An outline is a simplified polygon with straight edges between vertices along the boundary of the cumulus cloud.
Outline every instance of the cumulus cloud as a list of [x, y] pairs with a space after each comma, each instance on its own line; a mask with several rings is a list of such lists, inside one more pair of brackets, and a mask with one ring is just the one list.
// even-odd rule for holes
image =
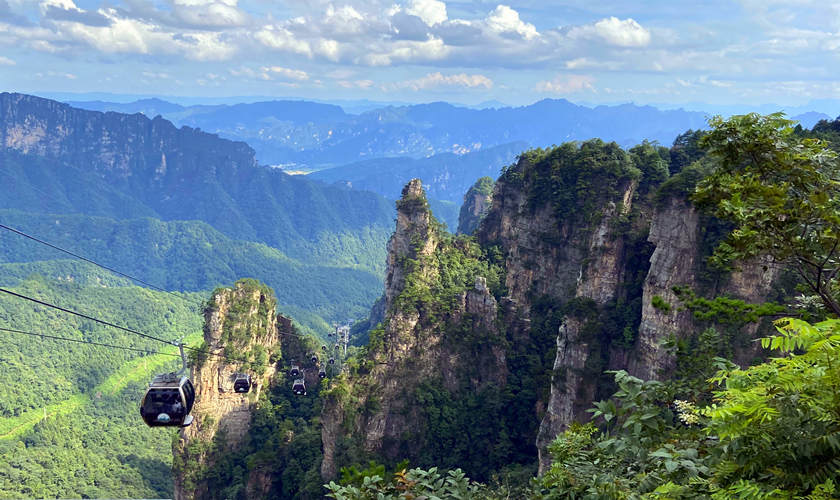
[[438, 71], [434, 73], [430, 73], [420, 78], [398, 82], [392, 85], [395, 88], [408, 88], [416, 91], [440, 87], [455, 87], [476, 88], [481, 87], [487, 89], [493, 88], [493, 81], [484, 75], [480, 74], [468, 74], [464, 73], [449, 75], [444, 75]]
[[596, 92], [596, 90], [593, 85], [595, 79], [587, 75], [558, 75], [550, 81], [541, 81], [536, 84], [535, 91], [546, 93], [568, 94], [586, 91]]
[[17, 63], [13, 60], [3, 56], [0, 56], [0, 65], [2, 65], [13, 66]]
[[410, 40], [421, 41], [429, 38], [429, 25], [418, 16], [402, 12], [396, 12], [390, 19], [391, 25], [394, 32], [394, 38], [400, 40]]
[[396, 63], [413, 63], [437, 61], [443, 60], [450, 52], [450, 48], [444, 44], [441, 39], [433, 38], [423, 41], [398, 41], [388, 44], [380, 44], [369, 53], [362, 53], [352, 61], [356, 63], [371, 66], [389, 66]]
[[500, 34], [507, 35], [515, 34], [529, 40], [539, 35], [534, 25], [525, 22], [521, 20], [518, 12], [507, 6], [499, 4], [489, 15], [486, 20], [487, 26], [493, 31]]
[[442, 23], [448, 19], [446, 7], [444, 2], [436, 0], [410, 0], [406, 8], [406, 13], [413, 15], [421, 19], [426, 25], [431, 26]]
[[588, 25], [578, 26], [571, 28], [568, 32], [568, 36], [573, 39], [589, 39], [602, 40], [611, 45], [622, 47], [642, 47], [648, 45], [651, 39], [650, 31], [641, 26], [638, 22], [631, 18], [621, 20], [615, 17], [609, 17]]

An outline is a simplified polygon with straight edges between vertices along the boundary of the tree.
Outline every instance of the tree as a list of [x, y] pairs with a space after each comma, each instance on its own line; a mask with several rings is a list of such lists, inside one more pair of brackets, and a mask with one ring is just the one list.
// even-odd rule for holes
[[819, 139], [799, 137], [793, 133], [793, 122], [784, 118], [782, 112], [764, 116], [753, 114], [730, 117], [727, 121], [717, 116], [709, 121], [712, 129], [700, 142], [718, 162], [712, 173], [698, 185], [693, 198], [697, 205], [711, 210], [716, 217], [734, 224], [734, 229], [715, 251], [712, 261], [726, 266], [733, 261], [767, 254], [777, 262], [791, 266], [832, 315], [840, 316], [837, 276], [840, 266], [838, 259], [840, 228], [840, 165], [835, 152]]

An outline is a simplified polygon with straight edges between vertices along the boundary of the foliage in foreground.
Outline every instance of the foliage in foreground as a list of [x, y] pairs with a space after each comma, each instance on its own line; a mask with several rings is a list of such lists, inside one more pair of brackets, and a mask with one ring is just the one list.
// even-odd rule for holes
[[363, 477], [361, 485], [340, 485], [332, 481], [324, 487], [329, 491], [326, 497], [341, 500], [385, 499], [436, 498], [458, 499], [475, 498], [480, 498], [483, 487], [467, 478], [460, 469], [448, 471], [445, 475], [434, 467], [427, 470], [416, 468], [407, 471], [403, 469], [394, 473], [390, 480], [385, 480], [382, 476], [375, 474]]
[[762, 339], [762, 345], [780, 353], [779, 357], [743, 370], [720, 359], [710, 361], [722, 367], [710, 380], [718, 388], [711, 393], [712, 401], [704, 405], [675, 398], [671, 383], [645, 382], [619, 371], [615, 375], [619, 390], [610, 401], [597, 402], [593, 413], [601, 423], [601, 431], [592, 424], [572, 426], [551, 445], [552, 467], [542, 479], [543, 495], [549, 498], [832, 498], [840, 479], [840, 374], [837, 359], [840, 352], [840, 320], [833, 319], [812, 325], [801, 320], [785, 319], [777, 322], [778, 335]]

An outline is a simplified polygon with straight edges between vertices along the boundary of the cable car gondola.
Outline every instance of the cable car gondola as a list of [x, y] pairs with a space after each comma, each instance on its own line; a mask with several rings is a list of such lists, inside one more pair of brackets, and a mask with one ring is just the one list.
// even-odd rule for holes
[[250, 375], [245, 373], [236, 373], [234, 380], [234, 391], [238, 393], [249, 393], [252, 383]]
[[292, 390], [295, 395], [307, 395], [305, 386], [305, 382], [303, 378], [299, 378], [294, 380]]
[[195, 390], [190, 380], [185, 376], [173, 373], [155, 375], [141, 402], [140, 409], [141, 416], [148, 426], [176, 426], [185, 427], [191, 425], [194, 416], [189, 415], [192, 409], [195, 398]]
[[327, 347], [326, 345], [322, 345], [321, 349], [323, 350], [321, 351], [327, 351]]
[[328, 362], [331, 366], [332, 365], [335, 363], [335, 359], [331, 357], [332, 358], [329, 358]]
[[293, 363], [290, 370], [289, 371], [289, 375], [294, 378], [300, 377], [301, 373], [300, 369], [297, 364]]
[[186, 358], [184, 354], [183, 344], [178, 344], [182, 360], [182, 369], [178, 372], [174, 372], [156, 375], [145, 392], [140, 404], [140, 414], [146, 424], [152, 427], [161, 426], [173, 426], [188, 427], [193, 421], [193, 416], [189, 414], [192, 410], [195, 399], [195, 389], [189, 378], [184, 375], [187, 368]]
[[320, 369], [318, 374], [319, 378], [323, 379], [326, 378], [326, 372], [323, 368], [321, 369]]
[[313, 364], [317, 364], [318, 362], [318, 356], [314, 353], [312, 353], [310, 359]]

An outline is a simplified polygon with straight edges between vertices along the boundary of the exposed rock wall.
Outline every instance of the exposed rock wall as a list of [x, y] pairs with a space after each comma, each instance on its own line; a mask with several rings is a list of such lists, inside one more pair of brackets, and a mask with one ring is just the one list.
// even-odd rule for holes
[[[675, 360], [660, 344], [669, 334], [680, 338], [693, 337], [709, 325], [696, 322], [691, 312], [680, 308], [673, 286], [686, 286], [710, 296], [727, 295], [755, 303], [767, 300], [778, 271], [764, 261], [745, 262], [740, 271], [728, 274], [709, 273], [703, 252], [708, 250], [708, 219], [701, 216], [684, 198], [670, 198], [658, 204], [649, 196], [637, 195], [635, 182], [623, 180], [612, 189], [594, 190], [578, 206], [590, 201], [590, 212], [599, 214], [595, 219], [583, 220], [578, 210], [559, 215], [548, 200], [534, 204], [534, 194], [540, 187], [529, 183], [528, 171], [534, 167], [524, 156], [508, 175], [497, 181], [490, 210], [476, 233], [483, 246], [498, 245], [505, 256], [507, 296], [504, 300], [508, 322], [502, 326], [513, 339], [528, 339], [535, 299], [550, 301], [566, 313], [557, 331], [555, 357], [548, 401], [538, 401], [536, 417], [542, 419], [536, 440], [541, 473], [550, 463], [546, 448], [572, 421], [587, 421], [592, 401], [605, 395], [602, 371], [625, 369], [646, 380], [670, 376]], [[622, 326], [628, 331], [604, 331], [605, 320], [621, 306], [637, 315], [633, 321]], [[748, 361], [760, 354], [755, 344], [745, 341], [735, 355], [736, 360]], [[737, 334], [746, 340], [755, 337], [758, 325], [745, 326]], [[651, 305], [654, 295], [673, 306], [667, 311]], [[578, 316], [567, 306], [574, 301], [590, 312]], [[593, 183], [607, 185], [607, 179]]]
[[[204, 336], [207, 351], [211, 353], [203, 362], [192, 367], [191, 378], [196, 390], [196, 401], [193, 409], [194, 423], [181, 431], [179, 440], [173, 445], [175, 478], [175, 498], [179, 500], [207, 497], [206, 487], [199, 478], [201, 470], [210, 468], [218, 457], [211, 452], [211, 445], [222, 440], [225, 450], [234, 451], [242, 445], [249, 429], [253, 410], [260, 393], [274, 374], [276, 368], [269, 364], [260, 375], [247, 367], [224, 358], [225, 347], [233, 344], [238, 352], [251, 352], [258, 346], [269, 353], [277, 347], [279, 330], [292, 327], [289, 320], [275, 315], [276, 301], [267, 289], [240, 282], [234, 287], [217, 290], [211, 299], [211, 306], [206, 309]], [[238, 372], [250, 372], [253, 377], [253, 385], [249, 394], [236, 393], [233, 389], [234, 375]], [[248, 484], [255, 492], [265, 489], [265, 482], [254, 476]]]
[[[750, 303], [759, 303], [766, 300], [779, 273], [778, 267], [763, 259], [758, 258], [742, 264], [739, 270], [719, 277], [710, 283], [701, 283], [701, 274], [706, 270], [701, 242], [703, 235], [704, 225], [700, 215], [690, 203], [683, 199], [672, 198], [655, 213], [651, 223], [649, 241], [655, 245], [647, 278], [644, 284], [643, 307], [637, 343], [626, 367], [631, 374], [643, 379], [663, 379], [673, 368], [674, 359], [661, 345], [662, 341], [671, 334], [680, 339], [695, 335], [700, 327], [694, 320], [692, 312], [678, 307], [679, 301], [672, 287], [685, 285], [694, 290], [705, 287], [710, 288], [708, 295], [725, 295], [738, 298]], [[757, 348], [734, 353], [737, 359], [750, 360], [759, 352]], [[747, 338], [753, 338], [759, 325], [751, 324], [742, 328], [742, 335]], [[658, 308], [653, 306], [653, 297], [660, 297], [670, 308]]]
[[[539, 422], [539, 429], [532, 432], [541, 472], [551, 463], [545, 448], [574, 421], [588, 421], [593, 400], [609, 396], [612, 384], [605, 370], [626, 370], [646, 380], [672, 376], [676, 360], [661, 344], [666, 337], [689, 338], [711, 325], [697, 321], [691, 312], [681, 308], [673, 287], [684, 286], [708, 297], [726, 295], [754, 303], [768, 300], [780, 271], [761, 259], [743, 263], [740, 270], [729, 274], [711, 271], [704, 259], [722, 229], [679, 196], [658, 200], [649, 185], [640, 190], [638, 171], [611, 145], [596, 142], [580, 149], [566, 146], [543, 153], [526, 154], [496, 182], [489, 211], [474, 234], [484, 251], [504, 259], [504, 296], [490, 294], [482, 276], [449, 307], [431, 304], [406, 307], [403, 300], [409, 281], [432, 285], [441, 277], [434, 261], [446, 243], [432, 228], [419, 181], [408, 184], [398, 205], [397, 229], [389, 244], [383, 344], [374, 348], [369, 375], [349, 377], [349, 396], [328, 400], [322, 413], [323, 477], [333, 477], [339, 465], [339, 440], [356, 435], [365, 450], [386, 460], [404, 458], [420, 408], [406, 395], [423, 381], [438, 378], [443, 388], [454, 393], [468, 385], [471, 391], [489, 384], [509, 384], [516, 370], [510, 362], [515, 356], [554, 359], [524, 367], [551, 373], [551, 377], [534, 377], [537, 387], [527, 387], [529, 408], [515, 417], [523, 425]], [[762, 354], [753, 341], [759, 327], [753, 323], [733, 333], [740, 341], [733, 347], [735, 361], [747, 362]], [[484, 335], [483, 351], [466, 353], [453, 333]], [[586, 166], [594, 148], [613, 163], [613, 167]], [[655, 296], [672, 307], [653, 307]], [[544, 185], [561, 178], [571, 186]], [[462, 355], [470, 355], [470, 364], [463, 363]], [[562, 168], [578, 169], [574, 176]]]
[[[406, 186], [398, 206], [396, 229], [388, 245], [388, 265], [385, 288], [385, 319], [381, 342], [377, 343], [368, 359], [369, 373], [345, 376], [352, 398], [328, 397], [322, 415], [322, 439], [324, 455], [321, 470], [323, 478], [333, 478], [337, 472], [337, 445], [343, 439], [355, 439], [368, 455], [394, 460], [412, 455], [412, 441], [423, 440], [423, 436], [405, 437], [418, 429], [419, 410], [412, 391], [425, 381], [438, 381], [444, 389], [453, 393], [464, 390], [476, 390], [489, 384], [503, 385], [506, 379], [504, 352], [488, 343], [474, 352], [462, 352], [457, 341], [446, 334], [463, 321], [468, 321], [487, 336], [498, 335], [495, 319], [497, 312], [496, 301], [482, 276], [476, 279], [475, 286], [456, 297], [452, 309], [439, 318], [433, 318], [421, 307], [399, 307], [398, 302], [407, 286], [406, 279], [431, 283], [439, 278], [434, 256], [442, 243], [433, 224], [420, 181], [415, 179]], [[352, 421], [343, 420], [349, 415]]]
[[489, 210], [492, 202], [492, 191], [493, 181], [488, 177], [484, 177], [476, 182], [467, 192], [464, 196], [463, 202], [460, 211], [457, 232], [459, 234], [472, 234], [478, 227], [481, 221]]

